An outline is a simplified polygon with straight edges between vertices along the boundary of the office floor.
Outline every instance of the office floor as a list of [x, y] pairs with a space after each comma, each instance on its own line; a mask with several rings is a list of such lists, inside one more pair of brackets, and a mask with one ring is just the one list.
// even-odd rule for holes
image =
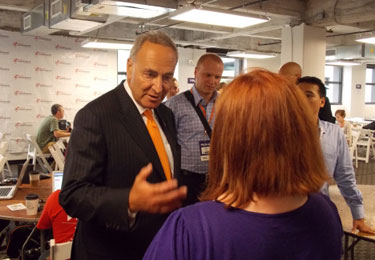
[[[358, 164], [358, 168], [355, 168], [356, 178], [358, 184], [375, 185], [375, 159], [371, 159], [369, 163], [359, 162]], [[375, 259], [375, 244], [368, 242], [364, 241], [360, 241], [355, 247], [355, 260], [366, 260]], [[4, 251], [0, 251], [0, 260], [15, 260], [13, 259], [8, 259]], [[13, 173], [17, 172], [17, 163], [10, 166], [13, 172]]]

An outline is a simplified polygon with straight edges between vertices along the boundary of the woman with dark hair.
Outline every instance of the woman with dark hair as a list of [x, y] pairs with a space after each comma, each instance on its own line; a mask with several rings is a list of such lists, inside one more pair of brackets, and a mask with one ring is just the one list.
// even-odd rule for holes
[[208, 185], [201, 197], [202, 202], [173, 212], [154, 239], [143, 259], [291, 259], [295, 260], [310, 259], [340, 259], [341, 251], [342, 226], [335, 205], [318, 192], [328, 177], [323, 160], [316, 123], [302, 92], [292, 83], [274, 73], [259, 69], [235, 78], [227, 87], [217, 102], [217, 115], [211, 140]]

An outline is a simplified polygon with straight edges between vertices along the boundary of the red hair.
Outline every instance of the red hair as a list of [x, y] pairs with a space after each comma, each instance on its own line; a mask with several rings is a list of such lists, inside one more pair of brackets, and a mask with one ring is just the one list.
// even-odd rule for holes
[[202, 195], [202, 200], [211, 200], [223, 195], [230, 201], [228, 206], [243, 206], [252, 201], [256, 192], [257, 197], [301, 195], [319, 191], [323, 184], [328, 178], [321, 150], [316, 121], [308, 105], [303, 93], [292, 83], [277, 74], [268, 71], [257, 69], [234, 79], [219, 98], [216, 105], [217, 111], [210, 149], [210, 156], [208, 182], [207, 188]]

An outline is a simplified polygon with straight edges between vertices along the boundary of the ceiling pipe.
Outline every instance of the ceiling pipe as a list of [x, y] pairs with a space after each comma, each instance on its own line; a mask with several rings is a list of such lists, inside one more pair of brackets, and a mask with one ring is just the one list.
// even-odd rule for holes
[[328, 38], [331, 37], [346, 36], [349, 35], [353, 35], [365, 33], [374, 32], [375, 30], [365, 30], [367, 31], [362, 31], [349, 33], [345, 33], [339, 34], [325, 36]]

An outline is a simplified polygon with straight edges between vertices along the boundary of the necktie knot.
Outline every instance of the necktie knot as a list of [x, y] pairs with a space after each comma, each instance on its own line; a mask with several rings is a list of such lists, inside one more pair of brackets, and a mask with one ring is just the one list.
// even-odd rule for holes
[[154, 120], [152, 112], [150, 109], [147, 109], [147, 110], [143, 112], [144, 116], [147, 116], [145, 117], [149, 120]]
[[154, 128], [157, 128], [157, 126], [151, 110], [147, 109], [149, 110], [146, 110], [144, 113], [143, 111], [143, 115], [147, 118], [147, 125]]

